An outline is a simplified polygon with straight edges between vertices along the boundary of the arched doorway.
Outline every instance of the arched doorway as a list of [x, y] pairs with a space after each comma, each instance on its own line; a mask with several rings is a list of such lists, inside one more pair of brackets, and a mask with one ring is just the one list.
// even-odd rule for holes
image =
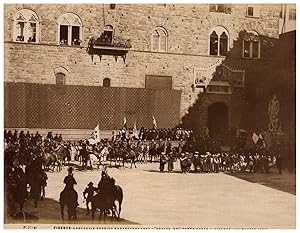
[[210, 135], [210, 136], [214, 137], [215, 136], [223, 135], [227, 132], [228, 128], [228, 108], [226, 104], [221, 102], [211, 104], [208, 108], [208, 127]]

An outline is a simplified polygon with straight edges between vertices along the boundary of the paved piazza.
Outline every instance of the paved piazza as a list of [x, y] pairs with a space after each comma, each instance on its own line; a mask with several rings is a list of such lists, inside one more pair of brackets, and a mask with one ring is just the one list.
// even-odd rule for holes
[[[138, 169], [108, 168], [109, 173], [123, 189], [124, 197], [121, 216], [122, 220], [115, 224], [140, 224], [150, 226], [155, 225], [210, 228], [296, 228], [296, 196], [291, 194], [267, 187], [262, 185], [249, 182], [222, 173], [216, 174], [180, 174], [178, 161], [175, 165], [176, 173], [158, 173], [159, 164], [137, 164]], [[40, 218], [39, 223], [45, 223], [47, 218], [52, 223], [60, 223], [60, 215], [58, 201], [60, 191], [64, 188], [63, 179], [67, 172], [66, 167], [61, 173], [48, 173], [48, 185], [46, 191], [47, 200], [39, 202], [39, 207], [35, 210], [31, 199], [26, 203], [25, 210], [35, 214]], [[76, 187], [79, 197], [78, 217], [81, 223], [90, 223], [90, 216], [85, 215], [85, 205], [82, 192], [90, 180], [97, 186], [100, 178], [101, 171], [83, 171], [75, 170], [74, 175], [78, 183]]]

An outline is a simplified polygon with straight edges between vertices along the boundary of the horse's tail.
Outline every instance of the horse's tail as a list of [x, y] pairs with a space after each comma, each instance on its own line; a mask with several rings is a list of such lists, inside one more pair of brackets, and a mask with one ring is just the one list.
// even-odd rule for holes
[[116, 185], [116, 198], [118, 201], [119, 205], [119, 209], [118, 218], [120, 218], [121, 211], [121, 207], [123, 199], [123, 192], [122, 188], [118, 185]]

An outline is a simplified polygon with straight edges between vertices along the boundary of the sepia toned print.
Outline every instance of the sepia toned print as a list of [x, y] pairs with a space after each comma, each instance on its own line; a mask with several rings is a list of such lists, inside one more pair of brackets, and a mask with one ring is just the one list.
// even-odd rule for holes
[[111, 228], [196, 229], [296, 229], [296, 223], [295, 85], [296, 73], [296, 5], [290, 4], [4, 4], [4, 228], [95, 229]]

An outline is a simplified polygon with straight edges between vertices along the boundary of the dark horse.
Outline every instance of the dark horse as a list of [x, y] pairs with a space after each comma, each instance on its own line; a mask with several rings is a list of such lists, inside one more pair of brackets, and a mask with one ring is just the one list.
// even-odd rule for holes
[[26, 178], [27, 176], [27, 181], [31, 188], [31, 195], [34, 200], [34, 204], [36, 208], [37, 207], [38, 201], [41, 197], [42, 187], [45, 186], [46, 179], [45, 174], [42, 168], [42, 159], [39, 157], [38, 157], [33, 160], [32, 160], [30, 164], [28, 164], [25, 170]]
[[59, 201], [61, 209], [61, 217], [64, 224], [64, 207], [67, 206], [68, 220], [68, 221], [73, 220], [77, 220], [76, 207], [77, 209], [78, 203], [78, 195], [74, 188], [73, 189], [73, 185], [67, 183], [64, 189], [60, 194], [60, 198]]
[[121, 155], [123, 160], [123, 167], [125, 166], [125, 162], [126, 162], [130, 161], [131, 165], [130, 167], [131, 169], [133, 164], [134, 165], [136, 169], [136, 165], [135, 162], [137, 158], [137, 154], [133, 149], [129, 148], [128, 149], [124, 149], [121, 151]]
[[[100, 209], [99, 221], [101, 217], [103, 214], [105, 219], [107, 213], [111, 211], [112, 211], [112, 217], [120, 218], [122, 201], [123, 201], [123, 191], [121, 187], [117, 185], [115, 185], [114, 179], [108, 178], [107, 183], [103, 186], [103, 190], [99, 190], [101, 191], [93, 197], [91, 202], [92, 206], [92, 221], [94, 221], [95, 213], [96, 209]], [[114, 201], [118, 201], [118, 210], [117, 208]]]
[[6, 168], [6, 178], [7, 176], [6, 188], [7, 192], [6, 193], [7, 201], [9, 210], [9, 214], [13, 216], [16, 211], [17, 211], [15, 207], [15, 203], [19, 203], [20, 211], [24, 210], [23, 209], [24, 204], [27, 197], [26, 180], [25, 174], [21, 168], [13, 168], [15, 169], [10, 168]]
[[70, 153], [69, 149], [64, 147], [65, 146], [58, 146], [58, 148], [53, 151], [53, 154], [55, 154], [58, 161], [63, 165], [65, 164], [65, 159], [67, 158], [69, 162], [70, 160]]
[[57, 166], [56, 171], [59, 172], [62, 170], [62, 165], [60, 161], [58, 159], [56, 154], [50, 153], [44, 153], [43, 156], [43, 162], [44, 168], [48, 171], [50, 171], [51, 168], [53, 172], [55, 170], [55, 166], [56, 168]]

